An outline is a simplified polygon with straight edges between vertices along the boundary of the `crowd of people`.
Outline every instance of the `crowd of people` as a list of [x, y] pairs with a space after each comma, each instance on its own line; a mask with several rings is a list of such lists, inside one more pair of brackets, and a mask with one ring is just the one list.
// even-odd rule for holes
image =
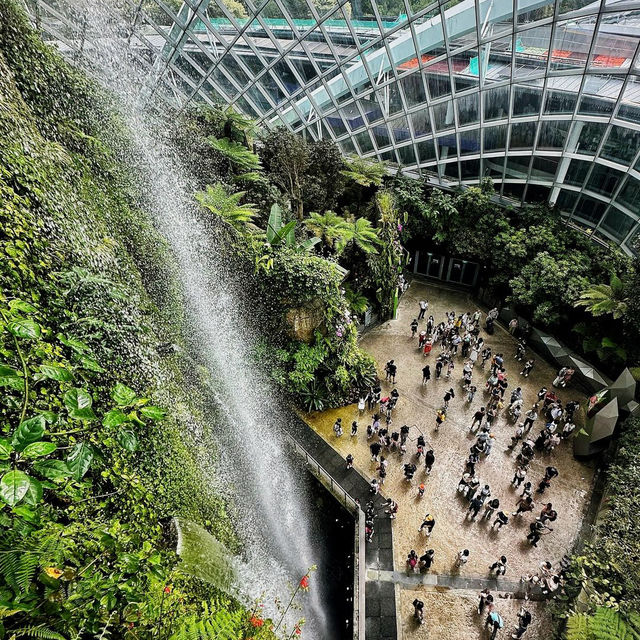
[[[417, 340], [418, 353], [425, 357], [420, 365], [422, 385], [428, 387], [432, 379], [446, 378], [450, 383], [435, 411], [433, 432], [446, 431], [448, 410], [453, 402], [477, 403], [468, 431], [475, 439], [464, 462], [456, 489], [468, 519], [491, 522], [487, 532], [496, 535], [514, 520], [533, 516], [526, 533], [526, 541], [535, 548], [543, 536], [551, 534], [558, 515], [551, 502], [540, 501], [560, 472], [551, 464], [547, 464], [543, 477], [532, 477], [531, 463], [535, 456], [549, 457], [555, 448], [572, 435], [576, 428], [574, 416], [580, 402], [573, 401], [563, 404], [553, 389], [569, 385], [574, 371], [563, 366], [548, 388], [542, 386], [533, 402], [526, 403], [518, 377], [528, 378], [535, 366], [535, 359], [527, 354], [526, 337], [520, 333], [516, 322], [509, 323], [509, 331], [518, 338], [513, 359], [519, 363], [515, 381], [507, 374], [506, 355], [501, 352], [494, 353], [481, 335], [482, 331], [492, 334], [498, 313], [496, 308], [488, 313], [483, 328], [481, 310], [459, 314], [450, 310], [439, 323], [428, 312], [428, 301], [421, 300], [417, 317], [410, 324], [411, 339]], [[376, 472], [369, 488], [373, 496], [384, 486], [390, 462], [401, 465], [406, 484], [416, 487], [416, 498], [421, 499], [425, 493], [425, 482], [436, 464], [436, 455], [423, 430], [416, 425], [394, 426], [394, 413], [401, 395], [396, 386], [399, 365], [392, 359], [385, 364], [385, 382], [392, 386], [389, 395], [383, 395], [382, 384], [378, 383], [363, 393], [358, 406], [361, 417], [367, 407], [372, 416], [366, 432], [372, 462]], [[481, 463], [491, 454], [496, 442], [494, 430], [499, 419], [513, 424], [513, 433], [505, 450], [514, 460], [514, 475], [511, 484], [515, 493], [515, 503], [511, 508], [493, 495], [490, 483], [480, 480]], [[544, 595], [553, 595], [562, 584], [562, 568], [554, 571], [550, 563], [543, 563], [538, 573], [521, 578], [528, 584], [541, 586]], [[494, 639], [504, 624], [487, 590], [481, 593], [478, 614], [487, 609], [486, 624]], [[409, 572], [427, 572], [435, 562], [435, 549], [428, 549], [421, 555], [412, 548], [405, 561]], [[519, 622], [511, 637], [522, 638], [530, 625], [532, 615], [523, 606], [518, 617]], [[371, 501], [365, 511], [367, 540], [372, 541], [375, 531], [375, 518], [380, 516]], [[488, 574], [495, 577], [504, 576], [508, 569], [508, 557], [504, 554], [488, 567]], [[427, 512], [418, 530], [425, 538], [431, 536], [437, 523], [432, 513]], [[461, 549], [456, 556], [454, 569], [460, 570], [470, 559], [470, 549]], [[385, 504], [384, 517], [397, 518], [399, 504], [390, 497]], [[419, 624], [424, 621], [424, 604], [417, 598], [414, 602], [414, 617]], [[339, 417], [334, 427], [335, 436], [342, 437], [343, 428]], [[351, 437], [358, 435], [358, 422], [352, 421]], [[346, 460], [349, 469], [354, 463], [350, 453]]]

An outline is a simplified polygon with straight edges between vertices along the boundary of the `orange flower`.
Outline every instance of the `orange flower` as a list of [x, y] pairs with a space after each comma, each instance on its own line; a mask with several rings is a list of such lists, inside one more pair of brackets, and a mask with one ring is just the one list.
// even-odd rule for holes
[[164, 589], [164, 593], [168, 594], [171, 593], [172, 589], [171, 586], [167, 585]]
[[258, 617], [254, 616], [252, 616], [249, 620], [250, 624], [254, 627], [262, 627], [264, 624], [264, 620]]
[[302, 577], [302, 578], [299, 585], [301, 589], [305, 590], [305, 591], [309, 589], [309, 577], [310, 576], [306, 575]]
[[60, 578], [63, 574], [64, 572], [61, 570], [57, 568], [53, 567], [45, 567], [44, 572], [50, 577], [56, 579]]

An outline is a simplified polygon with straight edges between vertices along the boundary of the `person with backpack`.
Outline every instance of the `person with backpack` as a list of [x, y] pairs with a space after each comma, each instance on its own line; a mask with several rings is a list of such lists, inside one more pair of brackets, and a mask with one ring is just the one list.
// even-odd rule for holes
[[523, 637], [528, 628], [531, 623], [532, 619], [531, 613], [523, 607], [522, 605], [518, 614], [518, 623], [515, 628], [514, 632], [511, 637], [514, 639], [518, 640]]
[[490, 640], [494, 640], [496, 638], [498, 631], [504, 627], [504, 622], [500, 615], [497, 611], [493, 610], [488, 615], [485, 622], [485, 627], [489, 628], [491, 632]]

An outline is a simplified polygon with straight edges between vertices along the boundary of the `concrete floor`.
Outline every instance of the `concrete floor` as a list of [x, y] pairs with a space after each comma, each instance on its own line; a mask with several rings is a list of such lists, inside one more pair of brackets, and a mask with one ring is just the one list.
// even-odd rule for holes
[[[420, 464], [411, 485], [403, 479], [402, 465], [414, 457], [415, 443], [411, 442], [403, 459], [396, 453], [390, 454], [387, 477], [381, 492], [399, 502], [399, 514], [393, 524], [394, 560], [395, 570], [403, 570], [408, 552], [414, 548], [420, 556], [428, 547], [436, 550], [432, 573], [459, 575], [463, 577], [489, 577], [488, 566], [503, 554], [509, 559], [505, 580], [516, 581], [546, 560], [556, 563], [569, 550], [578, 533], [590, 499], [594, 466], [576, 461], [571, 454], [571, 441], [563, 443], [549, 456], [536, 452], [528, 477], [536, 487], [547, 465], [555, 465], [560, 473], [544, 496], [538, 496], [534, 513], [512, 519], [499, 533], [492, 531], [486, 521], [465, 519], [467, 504], [455, 491], [474, 438], [468, 431], [473, 414], [488, 398], [482, 391], [489, 372], [476, 367], [473, 380], [479, 390], [473, 403], [467, 403], [461, 387], [463, 359], [457, 356], [451, 380], [435, 380], [434, 364], [439, 348], [425, 358], [417, 347], [417, 338], [412, 340], [409, 325], [418, 312], [418, 300], [427, 299], [436, 323], [443, 320], [445, 311], [474, 311], [476, 307], [466, 294], [413, 282], [400, 301], [397, 318], [369, 331], [362, 340], [362, 346], [375, 357], [381, 380], [385, 363], [392, 357], [399, 367], [395, 385], [401, 396], [393, 416], [392, 431], [405, 424], [411, 425], [410, 439], [415, 440], [421, 432], [435, 452], [436, 462], [429, 477]], [[376, 475], [376, 463], [371, 462], [365, 426], [371, 421], [369, 411], [360, 416], [355, 405], [306, 416], [307, 421], [344, 457], [349, 453], [354, 455], [356, 468], [369, 480]], [[504, 509], [513, 512], [518, 494], [510, 485], [515, 467], [515, 455], [505, 451], [515, 427], [503, 411], [494, 425], [495, 442], [490, 456], [475, 466], [483, 484], [488, 483]], [[522, 386], [525, 408], [530, 407], [542, 385], [550, 388], [556, 369], [536, 355], [536, 366], [527, 380], [518, 374], [523, 364], [514, 359], [515, 340], [499, 326], [493, 336], [481, 333], [494, 353], [504, 352], [509, 384], [506, 396], [517, 386]], [[552, 533], [543, 537], [535, 549], [526, 542], [527, 527], [547, 502], [552, 502], [558, 514]], [[457, 396], [450, 403], [446, 421], [437, 434], [434, 430], [436, 410], [441, 406], [444, 394], [452, 386]], [[417, 531], [427, 511], [435, 517], [436, 525], [429, 539]], [[585, 395], [571, 387], [558, 393], [563, 402], [585, 399]], [[461, 570], [454, 567], [456, 553], [464, 547], [470, 550], [470, 560]], [[346, 433], [339, 439], [333, 434], [333, 424], [340, 415]], [[432, 378], [427, 386], [422, 386], [422, 366], [431, 363]], [[448, 608], [450, 598], [458, 609], [465, 598], [449, 595], [438, 608]], [[351, 438], [349, 432], [352, 420], [359, 420], [358, 436]], [[426, 637], [422, 628], [413, 633], [408, 627], [404, 637]], [[423, 481], [426, 485], [425, 497], [418, 498], [417, 487]], [[383, 397], [394, 388], [389, 384], [382, 383]], [[444, 615], [444, 623], [456, 626], [459, 622]], [[531, 433], [536, 436], [542, 425], [538, 419]], [[461, 638], [476, 636], [456, 635], [439, 636]], [[439, 594], [433, 593], [428, 597], [437, 599]]]

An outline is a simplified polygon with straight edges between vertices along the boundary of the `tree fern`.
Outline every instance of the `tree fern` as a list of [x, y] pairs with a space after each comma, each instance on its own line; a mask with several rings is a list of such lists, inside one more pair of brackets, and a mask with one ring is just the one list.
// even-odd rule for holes
[[581, 614], [574, 614], [567, 621], [566, 640], [640, 640], [640, 616], [633, 614], [626, 618], [616, 610], [600, 606], [593, 615]]

